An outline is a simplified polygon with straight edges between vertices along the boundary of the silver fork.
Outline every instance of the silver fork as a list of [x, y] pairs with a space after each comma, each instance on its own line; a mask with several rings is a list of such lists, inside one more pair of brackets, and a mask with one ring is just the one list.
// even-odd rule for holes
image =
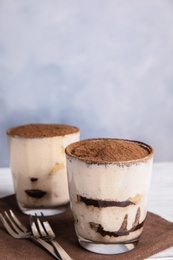
[[35, 215], [35, 220], [34, 222], [34, 217], [30, 215], [30, 223], [33, 234], [35, 238], [41, 238], [46, 241], [50, 243], [54, 248], [54, 249], [58, 251], [62, 260], [73, 260], [67, 253], [60, 245], [56, 240], [55, 235], [49, 223], [45, 218], [42, 212], [41, 214], [41, 219], [36, 216], [38, 215]]
[[32, 232], [27, 229], [19, 220], [13, 212], [11, 209], [8, 214], [6, 211], [4, 212], [5, 216], [3, 216], [0, 212], [0, 218], [5, 228], [10, 235], [15, 238], [19, 239], [24, 238], [28, 238], [34, 241], [39, 244], [43, 247], [51, 254], [57, 259], [61, 260], [54, 250], [54, 249], [50, 244], [43, 240], [39, 238], [35, 238], [32, 234]]

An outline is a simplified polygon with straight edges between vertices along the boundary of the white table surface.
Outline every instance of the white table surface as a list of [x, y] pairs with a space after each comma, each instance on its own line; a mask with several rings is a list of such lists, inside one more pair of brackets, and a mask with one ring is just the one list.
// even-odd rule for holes
[[[173, 162], [164, 162], [160, 163], [154, 163], [153, 168], [153, 174], [150, 188], [149, 203], [149, 211], [150, 211], [157, 214], [166, 219], [173, 222]], [[4, 197], [8, 195], [14, 194], [14, 190], [13, 185], [10, 169], [8, 168], [0, 168], [0, 198]], [[173, 260], [173, 247], [170, 248], [159, 253], [151, 257], [150, 259], [162, 259], [162, 260], [166, 259]]]

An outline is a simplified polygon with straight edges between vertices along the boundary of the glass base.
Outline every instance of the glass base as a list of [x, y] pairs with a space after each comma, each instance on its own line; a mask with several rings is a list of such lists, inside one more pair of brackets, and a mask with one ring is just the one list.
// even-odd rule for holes
[[99, 243], [84, 239], [80, 237], [78, 237], [78, 240], [81, 246], [87, 250], [95, 253], [102, 254], [119, 254], [127, 252], [134, 249], [137, 245], [138, 244], [138, 240], [128, 242], [124, 243], [107, 244]]
[[50, 208], [52, 207], [43, 207], [33, 208], [18, 204], [20, 209], [24, 214], [29, 215], [33, 215], [38, 214], [36, 215], [41, 216], [41, 213], [43, 213], [43, 215], [48, 216], [57, 215], [62, 213], [66, 211], [69, 207], [69, 203], [61, 206], [54, 207]]

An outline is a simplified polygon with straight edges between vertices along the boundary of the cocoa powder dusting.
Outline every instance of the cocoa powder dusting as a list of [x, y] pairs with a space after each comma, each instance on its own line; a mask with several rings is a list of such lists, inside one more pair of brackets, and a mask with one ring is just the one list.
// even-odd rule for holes
[[140, 142], [121, 139], [101, 138], [97, 138], [99, 139], [89, 139], [77, 142], [70, 145], [66, 148], [66, 153], [80, 159], [92, 162], [118, 162], [134, 160], [141, 159], [146, 157], [152, 152], [152, 148]]
[[23, 137], [28, 138], [39, 138], [48, 137], [61, 136], [74, 133], [76, 133], [80, 130], [77, 127], [69, 125], [61, 124], [25, 124], [27, 125], [22, 125], [11, 128], [6, 131], [7, 135]]

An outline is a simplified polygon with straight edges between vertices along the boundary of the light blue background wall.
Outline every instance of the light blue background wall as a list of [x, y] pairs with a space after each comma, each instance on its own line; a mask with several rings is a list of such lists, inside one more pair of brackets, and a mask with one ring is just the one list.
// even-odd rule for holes
[[96, 137], [110, 137], [136, 139], [149, 143], [155, 148], [155, 161], [168, 161], [173, 160], [173, 15], [173, 1], [169, 0], [83, 0], [67, 1], [53, 0], [0, 0], [0, 167], [9, 166], [8, 158], [7, 145], [5, 130], [9, 127], [19, 124], [38, 122], [45, 123], [65, 123], [78, 126], [81, 130], [81, 138]]

